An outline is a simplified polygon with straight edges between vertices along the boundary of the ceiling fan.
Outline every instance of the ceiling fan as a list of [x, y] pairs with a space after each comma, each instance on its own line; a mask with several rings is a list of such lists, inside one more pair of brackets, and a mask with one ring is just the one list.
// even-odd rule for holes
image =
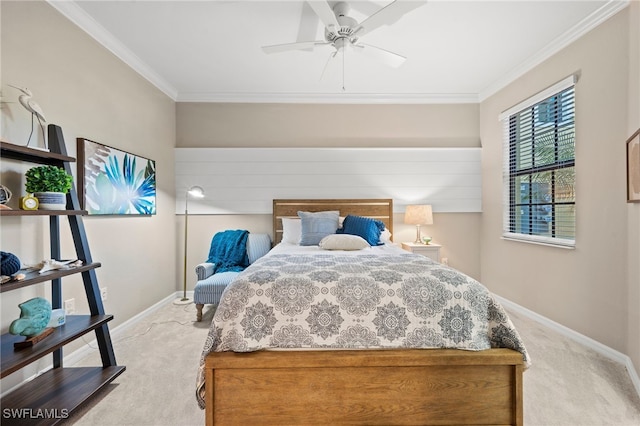
[[324, 25], [324, 40], [302, 41], [291, 43], [263, 46], [262, 50], [268, 54], [296, 50], [312, 50], [320, 46], [330, 46], [334, 48], [329, 57], [323, 75], [330, 61], [340, 52], [344, 53], [349, 46], [357, 51], [369, 53], [390, 66], [399, 67], [406, 60], [404, 56], [379, 47], [363, 43], [360, 38], [379, 27], [392, 24], [399, 20], [402, 16], [426, 3], [426, 1], [414, 0], [396, 0], [378, 10], [360, 23], [348, 15], [350, 8], [346, 2], [340, 1], [331, 6], [328, 1], [307, 1], [308, 4]]

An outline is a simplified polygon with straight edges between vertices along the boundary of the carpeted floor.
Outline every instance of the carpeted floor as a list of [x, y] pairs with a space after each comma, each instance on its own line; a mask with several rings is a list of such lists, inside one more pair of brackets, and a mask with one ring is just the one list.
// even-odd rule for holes
[[[213, 313], [212, 306], [206, 306], [203, 322], [195, 322], [195, 305], [180, 306], [169, 303], [120, 334], [114, 334], [114, 349], [118, 363], [128, 368], [123, 374], [64, 423], [68, 425], [134, 425], [171, 426], [204, 425], [204, 412], [198, 408], [195, 397], [195, 380], [199, 358]], [[537, 323], [509, 312], [522, 337], [532, 358], [533, 366], [524, 373], [524, 423], [528, 426], [600, 426], [604, 425], [629, 426], [640, 426], [640, 399], [624, 367], [573, 341], [564, 337]], [[74, 365], [79, 366], [100, 364], [99, 354], [95, 351]]]
[[522, 337], [532, 360], [532, 365], [524, 374], [524, 424], [528, 426], [602, 426], [606, 425], [627, 426], [640, 426], [640, 398], [631, 381], [625, 367], [572, 340], [565, 337], [538, 323], [509, 310], [509, 315]]

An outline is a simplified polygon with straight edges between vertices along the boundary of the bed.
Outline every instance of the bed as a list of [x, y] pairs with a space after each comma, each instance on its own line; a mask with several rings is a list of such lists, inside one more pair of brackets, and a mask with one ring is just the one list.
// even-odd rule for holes
[[444, 425], [472, 424], [519, 425], [523, 423], [523, 372], [530, 362], [522, 341], [501, 306], [483, 286], [464, 274], [419, 255], [404, 252], [391, 244], [348, 251], [325, 250], [312, 246], [299, 247], [283, 241], [283, 221], [297, 216], [297, 211], [314, 212], [339, 211], [341, 217], [373, 218], [393, 234], [393, 205], [390, 199], [350, 200], [273, 200], [274, 249], [241, 273], [225, 291], [214, 317], [202, 354], [198, 373], [196, 395], [200, 407], [206, 409], [206, 425], [244, 424], [259, 425], [311, 424], [390, 425], [395, 424]]

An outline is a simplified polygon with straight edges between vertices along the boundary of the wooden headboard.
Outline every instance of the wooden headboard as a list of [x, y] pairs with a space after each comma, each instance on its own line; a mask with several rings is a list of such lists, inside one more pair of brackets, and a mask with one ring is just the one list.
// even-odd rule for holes
[[298, 217], [297, 212], [302, 211], [314, 212], [334, 210], [340, 211], [340, 216], [346, 217], [349, 214], [373, 218], [384, 222], [387, 229], [393, 234], [393, 199], [316, 199], [273, 199], [273, 226], [274, 244], [279, 243], [282, 239], [282, 217]]

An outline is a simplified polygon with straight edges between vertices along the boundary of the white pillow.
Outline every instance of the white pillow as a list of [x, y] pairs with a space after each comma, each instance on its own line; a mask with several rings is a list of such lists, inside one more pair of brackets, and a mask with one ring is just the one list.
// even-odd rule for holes
[[359, 236], [347, 234], [333, 234], [325, 237], [319, 242], [319, 247], [326, 250], [358, 250], [370, 247], [366, 240]]
[[282, 218], [283, 231], [282, 240], [283, 242], [297, 245], [300, 243], [301, 235], [301, 218]]

